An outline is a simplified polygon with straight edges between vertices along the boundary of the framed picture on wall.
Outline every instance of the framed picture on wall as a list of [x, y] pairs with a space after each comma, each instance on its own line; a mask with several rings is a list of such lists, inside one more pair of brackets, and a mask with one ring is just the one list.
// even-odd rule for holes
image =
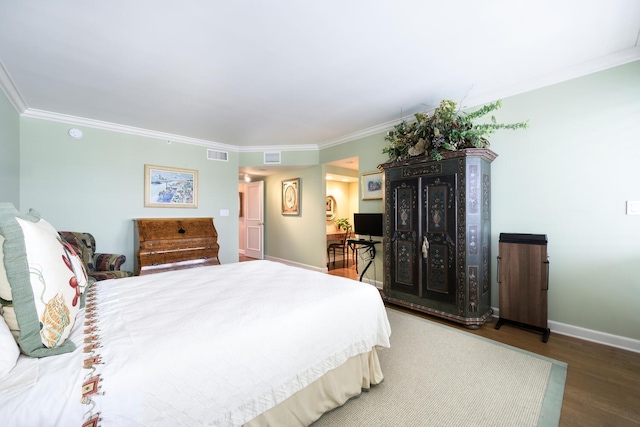
[[382, 199], [383, 191], [382, 178], [383, 180], [383, 172], [371, 172], [362, 174], [361, 178], [362, 182], [362, 200], [371, 200]]
[[282, 181], [282, 215], [300, 215], [300, 178], [296, 178]]
[[335, 220], [336, 212], [336, 201], [334, 197], [330, 195], [326, 197], [326, 220], [331, 222], [334, 218]]
[[144, 207], [197, 208], [198, 171], [194, 170], [152, 165], [145, 165], [144, 192]]

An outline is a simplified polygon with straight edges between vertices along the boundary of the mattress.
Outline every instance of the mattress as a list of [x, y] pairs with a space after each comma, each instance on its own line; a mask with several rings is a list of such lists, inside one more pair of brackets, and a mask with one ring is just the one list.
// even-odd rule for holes
[[[241, 426], [275, 407], [350, 359], [389, 345], [390, 326], [378, 290], [367, 284], [268, 261], [251, 261], [97, 282], [94, 288], [89, 319], [81, 312], [71, 337], [79, 348], [73, 353], [37, 360], [38, 370], [36, 383], [16, 393], [0, 394], [0, 417], [17, 425], [79, 425], [91, 415], [99, 414], [102, 425], [151, 425], [155, 426], [200, 425]], [[86, 321], [95, 327], [96, 347], [93, 351], [100, 361], [91, 370], [81, 369], [87, 337], [79, 330]], [[80, 390], [89, 377], [98, 379], [96, 393], [80, 404]]]

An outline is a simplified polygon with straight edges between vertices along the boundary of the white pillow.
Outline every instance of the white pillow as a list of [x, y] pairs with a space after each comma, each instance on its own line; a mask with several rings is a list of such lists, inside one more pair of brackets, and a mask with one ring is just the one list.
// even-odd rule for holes
[[20, 353], [19, 348], [15, 340], [6, 323], [0, 315], [0, 379], [6, 376], [15, 366]]
[[81, 303], [80, 298], [87, 284], [84, 273], [76, 275], [80, 261], [74, 262], [76, 255], [65, 247], [57, 231], [36, 212], [32, 210], [27, 214], [22, 215], [9, 203], [0, 203], [0, 233], [4, 238], [1, 252], [4, 271], [0, 271], [0, 296], [4, 305], [2, 315], [13, 334], [17, 334], [17, 341], [23, 353], [35, 357], [44, 357], [73, 351], [76, 345], [67, 338], [73, 328]]

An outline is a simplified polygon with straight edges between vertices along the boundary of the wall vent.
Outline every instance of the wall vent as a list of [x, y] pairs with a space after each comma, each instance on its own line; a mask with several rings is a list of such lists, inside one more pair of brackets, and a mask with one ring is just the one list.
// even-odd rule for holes
[[281, 162], [281, 152], [264, 152], [264, 164], [280, 164]]
[[228, 161], [228, 152], [220, 151], [209, 149], [207, 149], [207, 159], [209, 160], [224, 161]]

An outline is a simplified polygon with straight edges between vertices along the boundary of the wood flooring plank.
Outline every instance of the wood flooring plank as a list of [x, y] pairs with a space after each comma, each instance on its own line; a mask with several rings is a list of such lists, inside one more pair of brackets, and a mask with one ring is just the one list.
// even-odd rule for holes
[[[640, 427], [640, 354], [552, 332], [547, 344], [541, 341], [541, 335], [509, 325], [503, 325], [499, 330], [495, 330], [495, 321], [484, 325], [476, 330], [471, 330], [461, 325], [429, 315], [412, 312], [401, 307], [392, 307], [403, 311], [509, 345], [567, 363], [568, 368], [560, 422], [561, 427], [585, 426]], [[330, 269], [329, 274], [356, 279], [355, 267]]]

